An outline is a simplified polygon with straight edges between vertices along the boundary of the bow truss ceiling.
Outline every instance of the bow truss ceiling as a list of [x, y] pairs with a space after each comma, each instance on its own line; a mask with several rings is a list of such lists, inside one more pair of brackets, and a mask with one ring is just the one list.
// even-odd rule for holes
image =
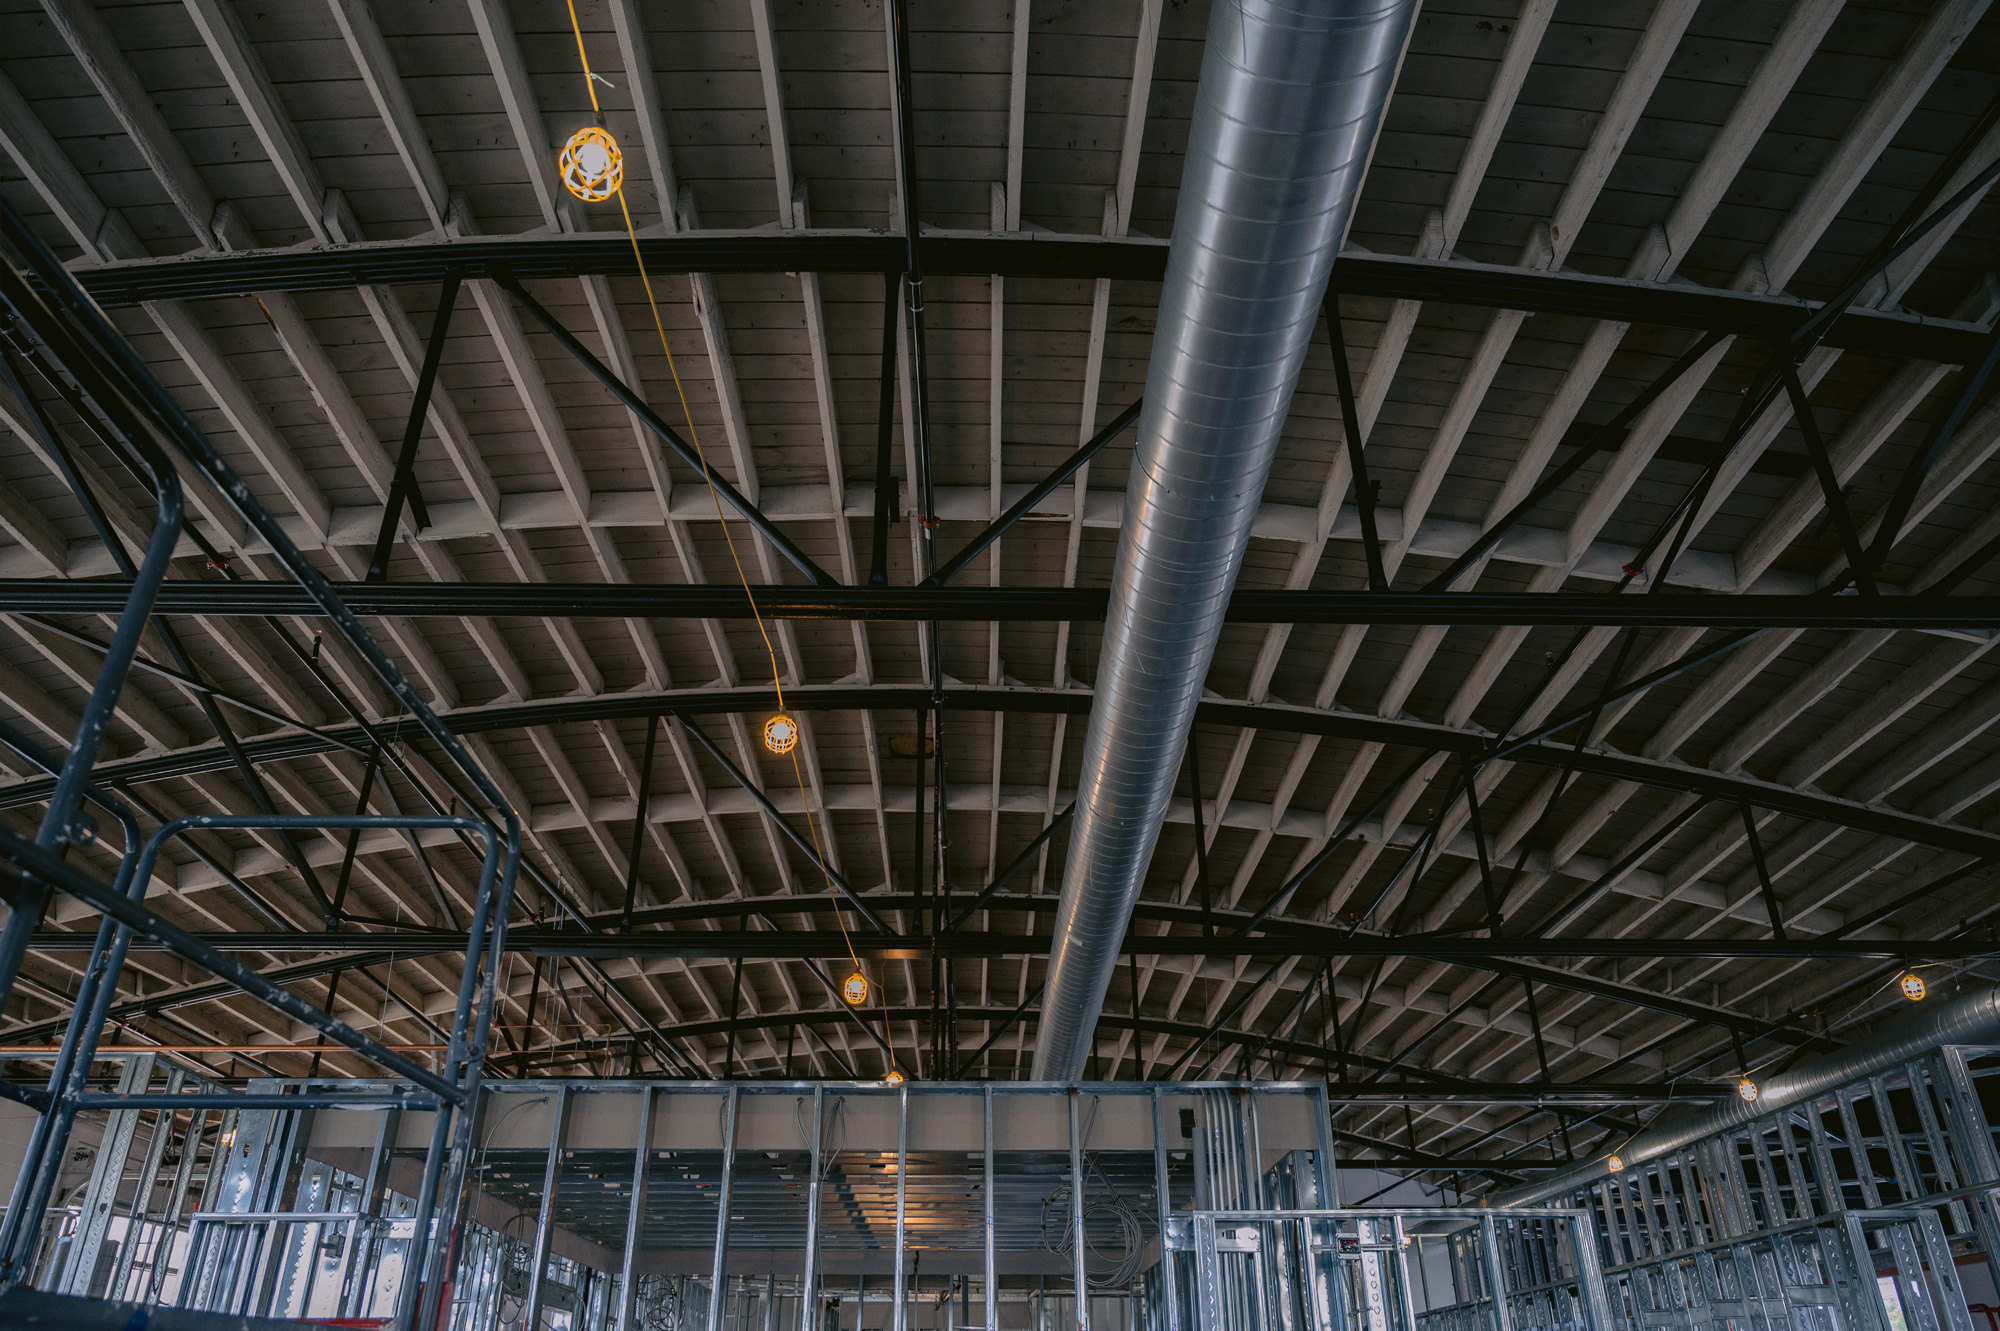
[[[1359, 1158], [1538, 1159], [1568, 1130], [1578, 1150], [1648, 1114], [1668, 1081], [1698, 1093], [1785, 1058], [1892, 1009], [1895, 948], [1961, 944], [1924, 973], [1945, 990], [1990, 934], [2000, 672], [1989, 630], [1774, 629], [1605, 707], [1556, 739], [1584, 753], [1481, 766], [1477, 824], [1451, 787], [1483, 736], [1521, 734], [1725, 637], [1721, 629], [1464, 626], [1231, 623], [1097, 1040], [1099, 1076], [1342, 1076], [1419, 1102], [1349, 1106], [1337, 1122]], [[783, 620], [769, 639], [804, 735], [794, 763], [763, 750], [772, 662], [752, 621], [593, 616], [584, 594], [570, 618], [448, 613], [367, 621], [529, 816], [519, 926], [616, 929], [633, 883], [633, 946], [511, 954], [494, 1073], [881, 1076], [887, 1044], [912, 1073], [1025, 1077], [1066, 833], [1059, 827], [932, 963], [935, 764], [920, 774], [919, 712], [940, 669], [946, 923], [1069, 806], [1098, 655], [1097, 622]], [[910, 6], [912, 181], [900, 177], [885, 8], [862, 0], [581, 0], [578, 11], [641, 235], [776, 256], [692, 274], [656, 258], [652, 281], [694, 429], [714, 464], [841, 584], [869, 578], [883, 372], [884, 263], [900, 269], [906, 196], [930, 239], [1006, 239], [1011, 275], [941, 268], [924, 281], [929, 454], [939, 555], [952, 553], [1141, 393], [1160, 287], [1123, 263], [1169, 236], [1208, 12], [1199, 0]], [[442, 284], [340, 268], [457, 241], [534, 240], [550, 263], [525, 288], [685, 434], [680, 403], [612, 204], [576, 204], [553, 175], [556, 147], [591, 115], [565, 7], [554, 0], [5, 1], [0, 7], [0, 192], [105, 299], [109, 315], [332, 579], [364, 579]], [[1431, 275], [1539, 273], [1561, 289], [1608, 277], [1637, 303], [1706, 291], [1769, 303], [1827, 300], [1912, 222], [2000, 160], [2000, 16], [1975, 0], [1429, 0], [1418, 19], [1337, 276], [1386, 255]], [[400, 525], [390, 583], [736, 584], [731, 549], [700, 475], [649, 434], [482, 269], [459, 293], [413, 475], [428, 525]], [[1385, 560], [1397, 591], [1417, 590], [1699, 338], [1690, 326], [1360, 292], [1339, 299]], [[1809, 594], [1846, 566], [1805, 437], [1782, 395], [1708, 471], [1768, 342], [1727, 337], [1515, 528], [1459, 590], [1608, 593], [1706, 474], [1667, 594]], [[310, 618], [167, 615], [199, 689], [156, 634], [124, 693], [101, 773], [157, 818], [195, 811], [419, 809], [404, 772], [371, 764], [351, 715], [393, 721], [392, 701]], [[305, 994], [395, 1045], [435, 1046], [459, 958], [367, 936], [463, 927], [475, 865], [459, 846], [369, 835], [343, 875], [344, 835], [199, 835], [169, 852], [150, 899]], [[1325, 324], [1308, 355], [1241, 580], [1244, 590], [1362, 590], [1366, 571]], [[1861, 541], [1969, 373], [1873, 348], [1817, 347], [1800, 373]], [[1981, 392], [1929, 472], [1879, 575], [1886, 593], [1992, 594], [2000, 408]], [[166, 1045], [235, 1076], [362, 1067], [155, 950], [127, 966], [118, 1043]], [[0, 392], [0, 576], [49, 582], [116, 575], [113, 560], [17, 396]], [[1105, 586], [1132, 445], [1126, 433], [968, 567], [954, 586]], [[1978, 350], [1999, 307], [1995, 203], [1981, 194], [1887, 267], [1854, 306]], [[0, 701], [31, 740], [66, 746], [110, 622], [96, 615], [0, 617]], [[831, 992], [850, 964], [800, 943], [836, 925], [808, 834], [906, 947], [870, 954], [883, 1005], [848, 1015]], [[920, 581], [925, 526], [908, 340], [891, 353], [889, 585]], [[47, 925], [0, 1032], [16, 1051], [50, 1040], [89, 952], [54, 934], [93, 926], [69, 903]], [[44, 380], [23, 378], [119, 536], [144, 532], [151, 500]], [[214, 493], [191, 486], [195, 521], [175, 578], [276, 576]], [[1543, 1081], [1630, 1091], [1556, 1112], [1429, 1089]], [[1588, 956], [1478, 955], [1496, 905], [1503, 934], [1612, 940]], [[1458, 940], [1451, 958], [1344, 953], [1324, 940], [1432, 932]], [[803, 582], [771, 544], [734, 519], [726, 528], [751, 583]], [[1227, 937], [1385, 792], [1375, 811], [1234, 951]], [[10, 751], [2, 817], [29, 829], [47, 785]], [[271, 251], [283, 290], [189, 281]], [[561, 257], [583, 232], [615, 243], [565, 277]], [[853, 243], [839, 262], [801, 263], [812, 237]], [[108, 878], [115, 834], [78, 855]], [[338, 933], [315, 901], [345, 891]]]

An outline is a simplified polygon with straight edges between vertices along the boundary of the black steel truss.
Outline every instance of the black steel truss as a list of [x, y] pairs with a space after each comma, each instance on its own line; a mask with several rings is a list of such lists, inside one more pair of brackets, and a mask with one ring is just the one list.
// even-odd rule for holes
[[923, 588], [941, 588], [1004, 534], [1099, 453], [1116, 437], [1136, 421], [1143, 403], [1135, 400], [1067, 458], [920, 584]]
[[[1726, 957], [1750, 960], [1941, 960], [1993, 955], [2000, 944], [1968, 940], [1849, 941], [1853, 928], [1818, 937], [1769, 940], [1544, 938], [1503, 940], [1434, 934], [1395, 937], [1291, 920], [1272, 925], [1263, 937], [1243, 936], [1256, 917], [1244, 912], [1144, 901], [1135, 906], [1134, 921], [1181, 926], [1188, 932], [1171, 936], [1134, 932], [1125, 943], [1134, 956], [1293, 957], [1422, 957], [1662, 1013], [1727, 1031], [1736, 1039], [1769, 1038], [1798, 1047], [1834, 1047], [1824, 1036], [1806, 1029], [1547, 964], [1536, 957]], [[818, 919], [839, 904], [818, 892], [758, 898], [755, 905], [767, 932], [703, 930], [701, 924], [742, 919], [746, 905], [741, 899], [695, 902], [634, 912], [633, 924], [665, 927], [668, 932], [600, 933], [623, 925], [623, 910], [580, 919], [577, 928], [532, 927], [509, 932], [507, 950], [584, 962], [652, 958], [795, 961], [810, 967], [830, 994], [834, 987], [814, 961], [847, 956], [847, 945], [832, 930], [783, 931], [773, 917]], [[263, 972], [273, 982], [292, 984], [345, 970], [462, 950], [463, 939], [438, 929], [398, 929], [372, 933], [237, 932], [197, 936], [221, 952], [248, 951], [274, 955], [311, 954], [311, 958]], [[872, 959], [1045, 957], [1051, 939], [959, 933], [929, 936], [853, 934], [853, 950]], [[124, 1003], [109, 1013], [117, 1021], [192, 1006], [229, 995], [226, 984], [196, 984]], [[1034, 913], [1054, 909], [1052, 897], [1011, 894], [989, 898], [988, 909]], [[871, 893], [866, 899], [883, 913], [918, 910], [927, 903], [919, 894]], [[32, 940], [36, 949], [67, 952], [87, 945], [91, 935], [41, 931]], [[1349, 1061], [1378, 1077], [1404, 1063], [1349, 1054]], [[9, 1031], [14, 1040], [34, 1039], [61, 1028], [58, 1020]], [[1257, 1053], [1280, 1052], [1282, 1021], [1268, 1033]], [[1028, 1016], [1040, 1000], [1039, 986], [1008, 1020]], [[1003, 1034], [998, 1030], [963, 1066], [972, 1067]], [[1932, 889], [1959, 880], [1966, 871], [1954, 871], [1929, 884]], [[1204, 1029], [1212, 1037], [1228, 1023]]]
[[[342, 289], [365, 285], [435, 285], [448, 277], [527, 280], [638, 272], [631, 245], [621, 233], [583, 233], [558, 236], [375, 243], [124, 261], [77, 268], [74, 276], [101, 304], [112, 306], [164, 299], [199, 299], [277, 290]], [[1428, 260], [1349, 252], [1336, 260], [1331, 281], [1342, 294], [1453, 303], [1719, 332], [1786, 343], [1821, 307], [1799, 299], [1449, 260]], [[905, 273], [908, 261], [905, 239], [890, 233], [803, 229], [776, 233], [703, 231], [640, 239], [650, 272]], [[1168, 243], [1157, 239], [926, 231], [915, 246], [925, 273], [950, 274], [1159, 281], [1164, 272]], [[1818, 337], [1827, 345], [1878, 356], [1978, 365], [1989, 345], [1986, 330], [1969, 323], [1879, 311], [1844, 309]]]
[[[1403, 1069], [1407, 1080], [1338, 1089], [1336, 1099], [1377, 1103], [1427, 1102], [1615, 1105], [1695, 1102], [1734, 1091], [1733, 1086], [1712, 1088], [1690, 1083], [1626, 1083], [1590, 1081], [1542, 1085], [1465, 1079], [1418, 1069]], [[1206, 1034], [1220, 1046], [1265, 1045], [1291, 1059], [1328, 1069], [1336, 1059], [1331, 1049], [1296, 1040], [1270, 1040], [1266, 1032], [1223, 1028], [1212, 1032], [1196, 1023], [1104, 1013], [1099, 1025], [1108, 1031], [1132, 1030], [1194, 1040]], [[769, 1012], [676, 1025], [676, 1036], [698, 1038], [800, 1027], [838, 1026], [851, 1020], [851, 1010], [830, 1008]], [[1002, 1022], [1012, 1013], [1006, 1009], [961, 1008], [960, 1020], [971, 1023]], [[892, 1023], [927, 1019], [929, 1007], [892, 1007], [886, 1014]], [[535, 1055], [604, 1043], [604, 1036], [534, 1048]], [[1344, 1056], [1351, 1065], [1366, 1070], [1383, 1066], [1384, 1060], [1350, 1052]], [[35, 1061], [34, 1054], [0, 1055], [0, 1060]], [[40, 1038], [25, 1029], [10, 1033], [10, 1040]], [[144, 1014], [133, 1009], [120, 1019]]]
[[[1581, 772], [1663, 789], [1699, 794], [1989, 860], [2000, 860], [2000, 835], [1838, 797], [1671, 762], [1545, 740], [1506, 742], [1506, 758], [1512, 762]], [[446, 728], [461, 734], [669, 714], [683, 717], [737, 713], [766, 715], [778, 705], [774, 690], [756, 688], [613, 694], [471, 708], [442, 715]], [[1271, 703], [1257, 704], [1208, 700], [1197, 705], [1198, 724], [1377, 742], [1478, 758], [1497, 752], [1491, 735], [1406, 719], [1390, 719]], [[973, 686], [948, 689], [944, 700], [958, 711], [1083, 715], [1090, 709], [1090, 691]], [[786, 692], [787, 705], [795, 711], [912, 710], [934, 702], [933, 690], [920, 686], [798, 686]], [[101, 763], [97, 777], [107, 784], [143, 783], [222, 769], [232, 761], [218, 746], [206, 745], [164, 754]], [[245, 741], [242, 748], [253, 762], [285, 761], [355, 745], [362, 736], [355, 726], [337, 726], [310, 733], [281, 734]], [[53, 788], [51, 779], [31, 777], [0, 788], [0, 809], [42, 802]], [[377, 743], [418, 739], [424, 731], [406, 718], [370, 727]]]
[[716, 472], [696, 446], [685, 440], [630, 386], [626, 384], [555, 317], [510, 277], [504, 276], [499, 281], [518, 303], [571, 355], [642, 423], [686, 464], [702, 474], [718, 498], [756, 529], [782, 556], [818, 587], [839, 586], [838, 581], [824, 571], [725, 477]]
[[454, 274], [443, 283], [415, 389], [402, 443], [397, 457], [382, 520], [367, 574], [368, 581], [381, 581], [386, 578], [402, 506], [407, 501], [411, 508], [417, 531], [429, 525], [428, 513], [414, 476], [417, 450], [449, 332], [450, 320], [461, 283]]
[[[1121, 954], [1142, 957], [1414, 957], [1480, 965], [1506, 958], [1636, 958], [1669, 960], [1722, 958], [1758, 961], [1805, 959], [1936, 961], [2000, 957], [2000, 942], [1989, 940], [1854, 939], [1811, 936], [1763, 939], [1608, 937], [1509, 938], [1359, 935], [1301, 937], [1286, 933], [1251, 937], [1127, 935]], [[840, 959], [853, 953], [876, 960], [924, 960], [934, 949], [929, 936], [748, 931], [646, 932], [601, 935], [542, 928], [516, 928], [508, 935], [506, 951], [558, 957], [789, 960]], [[234, 931], [190, 935], [221, 952], [414, 957], [462, 949], [462, 937], [441, 931], [400, 929], [380, 932]], [[939, 935], [937, 952], [959, 959], [1046, 958], [1054, 939], [1045, 935], [1002, 936], [960, 932]], [[43, 930], [32, 935], [31, 949], [50, 952], [90, 950], [94, 934]], [[1053, 899], [1007, 896], [987, 901], [982, 909], [1049, 912]], [[1579, 976], [1534, 967], [1535, 980], [1570, 987]], [[767, 913], [786, 914], [794, 907], [781, 896], [765, 908]], [[136, 940], [133, 951], [164, 949], [157, 941]], [[1620, 998], [1633, 990], [1619, 986]]]
[[[719, 584], [567, 583], [361, 583], [332, 584], [352, 609], [361, 614], [412, 617], [463, 617], [751, 619], [751, 597], [765, 619], [811, 620], [1013, 622], [1102, 621], [1110, 592], [1104, 588], [1030, 587], [865, 587], [774, 585], [743, 588]], [[1237, 590], [1227, 616], [1237, 623], [1594, 627], [1598, 626], [1913, 630], [1983, 632], [2000, 629], [2000, 596], [1887, 595], [1889, 596], [1376, 592]], [[181, 581], [166, 582], [158, 599], [160, 613], [234, 616], [315, 615], [319, 609], [294, 585], [274, 582]], [[116, 580], [0, 579], [0, 614], [114, 614], [130, 585]]]

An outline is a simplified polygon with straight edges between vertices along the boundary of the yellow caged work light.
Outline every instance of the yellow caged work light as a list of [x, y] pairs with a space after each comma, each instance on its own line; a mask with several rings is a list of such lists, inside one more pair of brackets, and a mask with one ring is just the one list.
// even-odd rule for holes
[[576, 132], [565, 145], [559, 157], [559, 170], [565, 185], [576, 197], [588, 202], [603, 201], [617, 193], [622, 182], [622, 153], [614, 137], [598, 126], [589, 126]]
[[771, 717], [763, 727], [763, 742], [772, 753], [782, 755], [791, 752], [798, 742], [800, 731], [797, 722], [786, 714], [781, 713]]
[[841, 991], [842, 997], [850, 1006], [859, 1007], [864, 1006], [869, 999], [870, 984], [866, 976], [858, 968], [843, 981]]
[[1900, 990], [1905, 997], [1914, 1002], [1923, 1000], [1927, 995], [1927, 984], [1921, 976], [1912, 971], [1902, 975], [1898, 982]]

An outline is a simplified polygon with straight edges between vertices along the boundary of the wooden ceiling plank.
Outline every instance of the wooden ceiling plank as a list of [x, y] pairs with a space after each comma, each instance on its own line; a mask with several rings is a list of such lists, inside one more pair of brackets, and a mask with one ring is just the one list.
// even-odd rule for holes
[[[1908, 108], [1896, 113], [1896, 100], [1912, 96], [1907, 84], [1926, 68], [1934, 78], [1938, 52], [1953, 44], [1951, 34], [1964, 35], [1950, 23], [1936, 16], [1903, 55], [1837, 153], [1822, 179], [1848, 179], [1846, 189], [1810, 188], [1799, 210], [1780, 232], [1780, 237], [1810, 233], [1815, 239], [1824, 229], [1825, 221], [1814, 224], [1804, 211], [1824, 212], [1829, 221], [1866, 168], [1855, 164], [1860, 147], [1872, 141], [1890, 120], [1899, 125]], [[1610, 516], [1610, 511], [1636, 481], [1638, 472], [1692, 395], [1692, 387], [1663, 395], [1635, 425], [1626, 445], [1573, 524], [1569, 541], [1574, 550], [1580, 536], [1586, 543]], [[1470, 711], [1469, 702], [1484, 695], [1525, 635], [1503, 632], [1495, 635], [1474, 671], [1462, 683], [1452, 711], [1462, 715]], [[1547, 569], [1535, 577], [1537, 591], [1561, 585], [1564, 569]], [[1682, 380], [1688, 385], [1706, 377], [1707, 367], [1698, 367]], [[1801, 252], [1787, 261], [1786, 274], [1804, 258]], [[1741, 135], [1729, 141], [1732, 147], [1742, 144]]]
[[331, 239], [323, 219], [326, 188], [320, 175], [306, 151], [263, 67], [263, 62], [257, 58], [234, 12], [224, 0], [184, 0], [185, 8], [299, 212], [307, 228], [321, 244]]
[[327, 0], [328, 6], [381, 119], [434, 231], [442, 233], [450, 207], [448, 188], [391, 53], [366, 0]]

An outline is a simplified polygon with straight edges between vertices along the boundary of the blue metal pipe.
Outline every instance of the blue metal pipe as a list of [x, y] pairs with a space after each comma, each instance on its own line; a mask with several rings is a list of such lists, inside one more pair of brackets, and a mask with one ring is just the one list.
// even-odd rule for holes
[[[430, 1217], [440, 1196], [450, 1199], [452, 1215], [456, 1213], [470, 1159], [477, 1094], [490, 1027], [494, 987], [504, 949], [513, 879], [508, 878], [497, 917], [489, 913], [495, 894], [493, 857], [484, 863], [468, 937], [488, 936], [488, 951], [483, 969], [485, 978], [474, 1007], [474, 978], [482, 969], [469, 951], [462, 973], [445, 1070], [458, 1077], [468, 1093], [455, 1116], [441, 1109], [435, 1119], [415, 1215]], [[433, 1326], [454, 1242], [439, 1244], [429, 1235], [424, 1261], [411, 1263], [419, 1275], [416, 1281], [407, 1280], [399, 1294], [399, 1313], [407, 1325]], [[406, 1318], [420, 1285], [423, 1301], [414, 1324]]]
[[[30, 1134], [4, 1219], [0, 1219], [0, 1269], [7, 1268], [22, 1231], [25, 1216], [42, 1214], [55, 1183], [73, 1115], [62, 1112], [61, 1095], [79, 1056], [79, 1045], [88, 1045], [81, 1056], [86, 1074], [122, 964], [129, 931], [116, 928], [108, 917], [100, 922], [93, 948], [93, 964], [87, 968], [46, 1085], [44, 1106]], [[136, 816], [126, 803], [93, 784], [85, 786], [83, 795], [118, 820], [124, 833], [124, 853], [112, 890], [129, 895], [142, 835]], [[0, 741], [43, 770], [57, 772], [55, 758], [12, 727], [0, 722]]]
[[[151, 538], [66, 758], [34, 842], [50, 852], [82, 837], [77, 815], [95, 758], [151, 613], [151, 607], [172, 558], [179, 536], [183, 498], [178, 476], [163, 460], [158, 477], [158, 514]], [[39, 926], [47, 897], [47, 885], [28, 885], [0, 933], [0, 1009], [9, 998], [34, 929]]]

